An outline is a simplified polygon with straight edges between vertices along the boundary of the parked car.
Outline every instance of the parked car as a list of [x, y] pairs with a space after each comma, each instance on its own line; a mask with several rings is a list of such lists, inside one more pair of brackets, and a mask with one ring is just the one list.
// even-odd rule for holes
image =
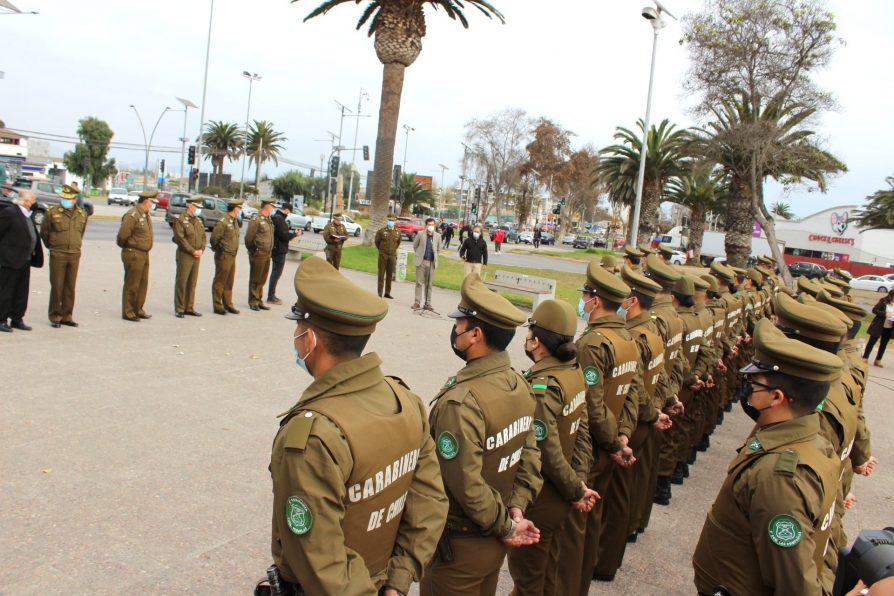
[[[30, 190], [34, 193], [38, 201], [50, 206], [57, 205], [61, 202], [61, 193], [63, 185], [55, 182], [43, 180], [37, 180], [26, 178], [19, 178], [14, 181], [12, 186], [15, 191]], [[92, 216], [94, 212], [94, 206], [91, 201], [84, 199], [84, 208], [89, 216]]]
[[140, 197], [141, 191], [133, 190], [128, 193], [128, 195], [123, 204], [126, 206], [132, 206], [136, 204]]
[[156, 198], [157, 204], [157, 209], [163, 209], [168, 210], [170, 203], [170, 199], [173, 194], [171, 191], [158, 191], [158, 194]]
[[553, 233], [544, 231], [541, 236], [541, 244], [546, 245], [555, 245], [555, 237]]
[[[362, 232], [361, 226], [355, 222], [348, 216], [343, 214], [342, 217], [345, 228], [348, 235], [359, 237]], [[311, 222], [311, 229], [316, 233], [321, 233], [330, 220], [330, 214], [321, 214], [313, 218]]]
[[887, 281], [891, 281], [894, 282], [894, 274], [887, 274], [883, 276]]
[[311, 231], [311, 217], [305, 215], [303, 211], [299, 209], [295, 209], [290, 212], [286, 219], [288, 225], [290, 229], [301, 229], [305, 231]]
[[793, 277], [805, 276], [809, 279], [822, 279], [828, 274], [828, 270], [824, 267], [815, 263], [809, 262], [796, 262], [788, 266]]
[[[201, 195], [199, 195], [203, 200], [201, 207], [201, 213], [199, 217], [201, 219], [206, 230], [211, 230], [221, 218], [225, 216], [227, 212], [227, 200]], [[173, 226], [173, 221], [179, 217], [186, 207], [186, 199], [194, 195], [186, 193], [173, 193], [164, 219], [169, 226]]]
[[678, 250], [674, 250], [670, 258], [669, 257], [669, 262], [674, 265], [685, 265], [688, 259], [686, 253]]
[[125, 204], [128, 196], [128, 192], [126, 188], [119, 187], [115, 187], [110, 189], [107, 201], [109, 205], [118, 204]]
[[519, 233], [515, 241], [517, 243], [521, 243], [532, 244], [534, 237], [534, 231], [527, 230]]
[[423, 219], [415, 219], [403, 217], [398, 217], [395, 224], [395, 228], [400, 231], [403, 236], [410, 240], [414, 239], [417, 233], [425, 230], [425, 224]]
[[886, 293], [894, 289], [894, 276], [866, 275], [855, 278], [849, 281], [849, 285], [855, 289], [859, 289]]
[[593, 245], [591, 237], [584, 235], [579, 235], [574, 238], [572, 245], [572, 247], [576, 249], [578, 248], [587, 249]]
[[490, 230], [490, 240], [493, 241], [495, 236], [496, 230], [501, 228], [505, 232], [505, 236], [504, 242], [510, 241], [508, 237], [511, 230], [511, 226], [504, 224], [493, 226]]
[[567, 233], [562, 236], [562, 240], [561, 241], [563, 245], [573, 245], [574, 242], [576, 238], [575, 234], [571, 233]]
[[594, 240], [594, 244], [593, 242], [594, 247], [605, 248], [607, 247], [607, 242], [604, 236], [602, 235], [597, 235]]
[[258, 209], [257, 209], [246, 204], [243, 204], [242, 208], [242, 212], [244, 220], [251, 220], [254, 216], [258, 214]]

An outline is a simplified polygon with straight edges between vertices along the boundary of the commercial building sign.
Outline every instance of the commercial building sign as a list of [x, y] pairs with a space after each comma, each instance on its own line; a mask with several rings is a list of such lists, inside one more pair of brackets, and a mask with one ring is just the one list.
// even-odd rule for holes
[[849, 215], [846, 210], [841, 213], [832, 212], [830, 218], [830, 224], [831, 230], [835, 235], [831, 235], [812, 234], [808, 236], [808, 241], [815, 242], [821, 242], [829, 244], [837, 244], [855, 246], [855, 238], [850, 238], [844, 237], [844, 233], [847, 231], [849, 222]]

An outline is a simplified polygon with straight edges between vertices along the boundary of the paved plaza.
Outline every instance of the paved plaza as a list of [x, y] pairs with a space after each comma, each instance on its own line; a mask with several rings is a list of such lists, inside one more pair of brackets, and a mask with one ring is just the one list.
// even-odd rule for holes
[[[278, 415], [292, 407], [311, 379], [294, 364], [290, 343], [295, 324], [282, 318], [295, 294], [291, 281], [299, 262], [289, 259], [278, 293], [287, 303], [268, 312], [251, 312], [247, 305], [248, 260], [243, 247], [238, 257], [235, 298], [242, 315], [217, 316], [211, 313], [212, 257], [204, 256], [196, 302], [204, 317], [176, 319], [173, 313], [174, 249], [167, 226], [156, 225], [147, 306], [153, 319], [134, 324], [121, 319], [122, 260], [113, 240], [87, 238], [82, 259], [75, 316], [80, 328], [50, 329], [46, 316], [48, 285], [46, 270], [33, 270], [28, 322], [35, 330], [0, 336], [0, 356], [4, 368], [0, 412], [0, 594], [249, 594], [270, 563], [271, 484], [267, 468]], [[684, 487], [675, 487], [672, 507], [656, 507], [648, 531], [630, 548], [615, 583], [592, 585], [591, 594], [661, 593], [693, 594], [690, 557], [707, 511], [724, 476], [727, 464], [751, 425], [737, 407], [712, 439], [712, 448], [700, 457]], [[412, 313], [413, 285], [398, 282], [391, 309], [367, 347], [381, 355], [386, 373], [402, 377], [427, 403], [462, 364], [449, 347], [450, 319]], [[892, 524], [894, 434], [884, 413], [894, 396], [894, 360], [888, 369], [873, 368], [865, 404], [880, 465], [871, 479], [856, 480], [857, 506], [845, 519], [852, 539], [860, 527], [880, 528]], [[444, 314], [458, 302], [458, 293], [434, 288], [434, 308]], [[519, 332], [510, 349], [515, 368], [528, 368]], [[374, 292], [376, 277], [347, 270], [346, 276]], [[508, 594], [512, 582], [504, 571], [500, 593]]]

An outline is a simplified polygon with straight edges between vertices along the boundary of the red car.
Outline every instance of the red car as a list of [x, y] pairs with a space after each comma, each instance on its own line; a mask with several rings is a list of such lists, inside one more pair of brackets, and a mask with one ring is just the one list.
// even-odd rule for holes
[[410, 240], [414, 239], [417, 233], [424, 231], [426, 228], [424, 220], [420, 219], [412, 219], [404, 217], [398, 217], [394, 227]]
[[170, 204], [170, 200], [173, 194], [172, 192], [168, 191], [159, 191], [156, 198], [157, 202], [157, 209], [162, 209], [167, 210]]

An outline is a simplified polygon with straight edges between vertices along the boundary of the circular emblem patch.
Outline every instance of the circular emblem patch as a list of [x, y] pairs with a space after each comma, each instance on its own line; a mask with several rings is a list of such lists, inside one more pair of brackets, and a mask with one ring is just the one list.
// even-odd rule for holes
[[762, 449], [762, 445], [759, 439], [755, 438], [748, 445], [749, 449], [756, 452], [756, 451], [760, 451]]
[[453, 434], [448, 431], [444, 431], [437, 437], [437, 449], [440, 456], [446, 460], [451, 460], [455, 458], [459, 451], [459, 447], [458, 442]]
[[594, 367], [587, 367], [584, 371], [584, 377], [587, 384], [592, 386], [598, 383], [599, 379], [599, 371]]
[[546, 424], [541, 420], [535, 419], [533, 423], [534, 430], [534, 434], [536, 441], [540, 442], [547, 438], [548, 434], [548, 428]]
[[310, 510], [304, 501], [300, 498], [296, 496], [292, 496], [287, 499], [286, 506], [286, 521], [289, 528], [295, 535], [305, 535], [310, 531], [313, 525], [313, 516]]
[[790, 516], [786, 515], [778, 515], [771, 520], [768, 527], [769, 536], [772, 542], [777, 545], [784, 548], [790, 548], [799, 544], [803, 536], [803, 531], [799, 522]]

